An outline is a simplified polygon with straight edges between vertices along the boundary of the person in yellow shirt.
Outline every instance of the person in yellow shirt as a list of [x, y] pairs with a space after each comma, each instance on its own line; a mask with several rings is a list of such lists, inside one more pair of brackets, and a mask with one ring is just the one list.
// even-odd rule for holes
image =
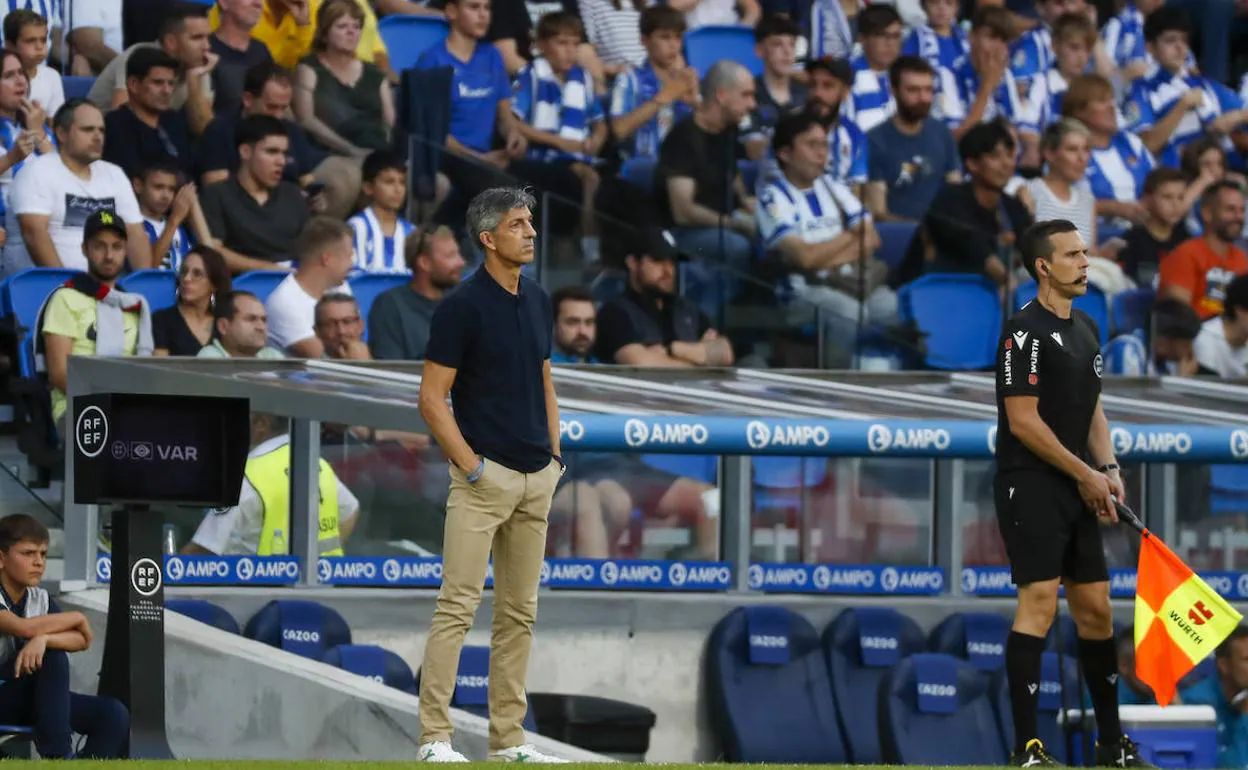
[[[310, 53], [316, 28], [316, 18], [323, 0], [265, 0], [261, 19], [252, 31], [252, 37], [264, 43], [276, 64], [292, 71], [299, 61]], [[389, 64], [388, 52], [378, 30], [378, 20], [367, 0], [356, 0], [365, 16], [356, 55], [362, 60], [374, 63], [393, 80], [394, 76]], [[219, 9], [214, 5], [209, 14], [210, 23], [214, 32], [220, 24]]]

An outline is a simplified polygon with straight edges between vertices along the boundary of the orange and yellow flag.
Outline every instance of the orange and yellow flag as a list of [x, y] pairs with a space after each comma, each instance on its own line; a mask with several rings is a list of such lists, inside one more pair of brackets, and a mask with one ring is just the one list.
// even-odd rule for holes
[[1152, 687], [1158, 704], [1164, 706], [1172, 701], [1178, 681], [1217, 647], [1242, 620], [1242, 616], [1194, 572], [1157, 537], [1146, 531], [1142, 537], [1138, 569], [1134, 624], [1137, 676]]

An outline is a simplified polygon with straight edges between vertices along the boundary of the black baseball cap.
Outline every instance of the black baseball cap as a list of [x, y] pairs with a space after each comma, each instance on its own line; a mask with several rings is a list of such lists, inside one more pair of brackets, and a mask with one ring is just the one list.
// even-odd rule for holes
[[84, 225], [84, 240], [90, 240], [100, 233], [106, 231], [112, 231], [123, 239], [127, 239], [126, 223], [112, 210], [104, 209], [92, 213], [87, 219]]
[[651, 259], [678, 261], [688, 259], [688, 255], [684, 253], [678, 248], [674, 237], [669, 230], [656, 226], [644, 226], [633, 231], [628, 241], [627, 253], [639, 257], [648, 255]]

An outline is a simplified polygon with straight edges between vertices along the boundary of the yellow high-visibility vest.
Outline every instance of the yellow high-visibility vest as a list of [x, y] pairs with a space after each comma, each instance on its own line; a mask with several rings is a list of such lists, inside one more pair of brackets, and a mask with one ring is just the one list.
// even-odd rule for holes
[[[284, 555], [289, 553], [288, 538], [290, 519], [290, 489], [289, 485], [290, 455], [290, 443], [285, 443], [271, 451], [248, 459], [245, 468], [245, 476], [257, 492], [264, 510], [262, 529], [257, 552], [257, 556]], [[337, 481], [331, 468], [324, 459], [320, 459], [318, 478], [319, 489], [318, 526], [319, 555], [324, 556], [340, 556], [344, 555], [340, 533]]]

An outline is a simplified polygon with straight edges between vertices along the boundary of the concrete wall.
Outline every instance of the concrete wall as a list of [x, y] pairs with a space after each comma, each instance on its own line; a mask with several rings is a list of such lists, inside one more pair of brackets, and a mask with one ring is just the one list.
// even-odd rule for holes
[[[166, 722], [170, 745], [177, 757], [187, 759], [277, 759], [410, 760], [415, 757], [419, 734], [418, 699], [376, 682], [205, 626], [175, 613], [166, 613]], [[62, 606], [86, 612], [97, 632], [92, 650], [71, 656], [73, 689], [96, 693], [104, 642], [108, 592], [99, 589], [59, 596]], [[485, 720], [454, 710], [455, 746], [470, 757], [485, 758], [487, 727]], [[540, 749], [575, 761], [602, 762], [609, 759], [536, 736], [531, 736]]]
[[[711, 761], [718, 758], [718, 748], [709, 729], [703, 693], [703, 651], [709, 631], [731, 608], [749, 603], [779, 603], [805, 615], [819, 631], [841, 610], [854, 604], [879, 604], [878, 600], [861, 600], [821, 597], [776, 597], [713, 595], [659, 595], [553, 591], [542, 595], [528, 683], [530, 691], [601, 695], [643, 705], [655, 711], [658, 719], [646, 760], [653, 762]], [[435, 593], [386, 589], [235, 590], [215, 589], [172, 589], [173, 595], [204, 597], [224, 607], [242, 623], [267, 601], [278, 597], [315, 599], [335, 608], [348, 620], [356, 642], [379, 644], [401, 655], [415, 671], [420, 666]], [[927, 630], [953, 611], [972, 609], [1012, 612], [1012, 600], [888, 599]], [[467, 643], [487, 644], [492, 597], [487, 593]], [[1120, 602], [1115, 610], [1122, 619], [1130, 620], [1130, 603]]]

